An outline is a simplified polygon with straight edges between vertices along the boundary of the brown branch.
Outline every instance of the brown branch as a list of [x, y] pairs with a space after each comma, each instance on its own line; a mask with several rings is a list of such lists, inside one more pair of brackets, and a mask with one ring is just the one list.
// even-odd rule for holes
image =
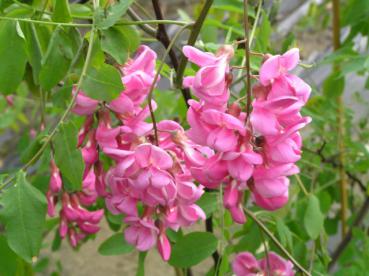
[[[170, 44], [170, 40], [166, 30], [166, 28], [164, 24], [158, 24], [156, 35], [157, 40], [161, 42], [166, 49]], [[159, 20], [163, 20], [164, 19], [160, 6], [160, 0], [152, 0], [152, 2], [156, 18]], [[176, 55], [173, 49], [172, 48], [169, 52], [169, 57], [174, 68], [177, 74], [178, 71], [179, 63]], [[185, 88], [181, 88], [181, 92], [187, 106], [189, 108], [188, 101], [191, 97], [189, 89]]]
[[346, 234], [337, 247], [333, 252], [331, 255], [331, 261], [328, 266], [328, 270], [331, 271], [339, 258], [341, 254], [352, 239], [352, 229], [359, 226], [365, 217], [365, 216], [369, 209], [369, 197], [367, 197], [364, 203], [360, 209], [356, 218], [351, 228]]
[[[147, 24], [139, 24], [138, 27], [142, 29], [144, 32], [153, 37], [156, 37], [156, 32], [154, 28]], [[142, 21], [141, 17], [131, 8], [130, 7], [127, 11], [127, 13], [132, 19], [133, 20], [138, 21]]]
[[[337, 141], [339, 152], [339, 159], [341, 166], [338, 167], [340, 178], [340, 188], [341, 214], [342, 234], [342, 238], [344, 238], [347, 231], [347, 211], [348, 207], [347, 180], [345, 170], [344, 168], [345, 164], [345, 144], [344, 140], [345, 130], [345, 126], [344, 105], [342, 95], [337, 97], [337, 133], [338, 131]], [[332, 0], [333, 10], [332, 8], [333, 18], [333, 26], [332, 30], [333, 34], [333, 46], [335, 51], [339, 49], [341, 45], [340, 44], [340, 0]], [[337, 74], [340, 72], [340, 67], [337, 62], [333, 64], [333, 72]]]
[[[324, 148], [326, 143], [324, 141], [323, 144], [319, 149], [315, 151], [311, 149], [304, 147], [303, 146], [303, 150], [304, 150], [313, 154], [314, 154], [318, 155], [323, 163], [329, 164], [334, 168], [338, 168], [343, 166], [338, 162], [336, 161], [335, 156], [327, 157], [322, 152]], [[363, 192], [366, 192], [367, 189], [363, 182], [356, 176], [347, 170], [345, 170], [347, 177], [351, 179], [353, 183], [357, 183]]]
[[[192, 46], [194, 45], [196, 41], [201, 29], [204, 22], [213, 2], [213, 0], [206, 0], [194, 25], [191, 32], [187, 42], [187, 45]], [[182, 54], [182, 55], [180, 59], [177, 73], [175, 82], [177, 87], [182, 88], [183, 77], [186, 66], [188, 61], [187, 57]]]

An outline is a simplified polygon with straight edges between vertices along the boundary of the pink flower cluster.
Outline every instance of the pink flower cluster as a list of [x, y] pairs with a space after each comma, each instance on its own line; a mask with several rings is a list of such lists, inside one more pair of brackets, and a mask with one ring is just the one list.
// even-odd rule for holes
[[252, 192], [253, 198], [256, 204], [265, 209], [272, 210], [282, 207], [287, 202], [289, 181], [286, 176], [299, 172], [295, 162], [300, 158], [301, 150], [301, 139], [298, 130], [307, 124], [310, 119], [302, 117], [299, 112], [300, 108], [307, 102], [311, 88], [297, 76], [286, 73], [297, 65], [299, 58], [297, 49], [293, 49], [281, 56], [270, 56], [262, 65], [260, 71], [260, 83], [254, 87], [255, 97], [253, 104], [253, 110], [249, 120], [236, 102], [227, 106], [229, 99], [230, 69], [229, 62], [233, 55], [233, 48], [229, 46], [224, 46], [214, 55], [210, 53], [205, 53], [193, 47], [185, 46], [183, 52], [190, 61], [201, 67], [195, 76], [185, 77], [184, 86], [191, 88], [200, 101], [191, 100], [187, 118], [190, 128], [187, 133], [190, 139], [197, 144], [209, 148], [190, 161], [190, 170], [193, 176], [204, 186], [211, 189], [218, 188], [221, 184], [225, 184], [223, 205], [228, 208], [234, 220], [239, 223], [245, 223], [245, 218], [242, 208], [243, 189], [249, 188]]
[[[98, 225], [104, 210], [90, 211], [84, 207], [94, 205], [98, 196], [105, 198], [106, 207], [113, 214], [123, 214], [127, 226], [124, 232], [125, 239], [142, 252], [156, 246], [164, 261], [170, 258], [171, 246], [165, 231], [169, 228], [176, 231], [181, 227], [189, 226], [205, 217], [204, 212], [196, 203], [204, 192], [204, 188], [215, 189], [224, 184], [224, 205], [230, 212], [235, 222], [244, 223], [246, 219], [243, 210], [243, 191], [249, 189], [256, 204], [264, 209], [273, 210], [281, 207], [287, 202], [289, 181], [287, 176], [299, 172], [295, 163], [301, 156], [301, 137], [298, 131], [311, 120], [301, 116], [300, 110], [309, 97], [310, 87], [296, 76], [289, 73], [298, 63], [299, 58], [298, 49], [293, 49], [281, 56], [268, 56], [260, 68], [259, 82], [254, 88], [253, 110], [249, 116], [243, 111], [238, 103], [229, 104], [230, 86], [232, 75], [229, 63], [235, 53], [231, 46], [222, 46], [216, 54], [205, 53], [193, 47], [185, 46], [183, 52], [189, 60], [201, 67], [195, 75], [184, 78], [184, 87], [190, 87], [199, 100], [190, 100], [187, 118], [190, 127], [186, 132], [177, 122], [170, 120], [159, 121], [155, 126], [147, 121], [150, 114], [147, 98], [155, 77], [156, 53], [146, 46], [140, 46], [134, 58], [129, 60], [122, 68], [122, 82], [125, 88], [116, 99], [107, 104], [91, 98], [79, 90], [73, 112], [85, 118], [85, 122], [78, 134], [78, 146], [81, 150], [85, 166], [82, 191], [71, 194], [62, 191], [62, 183], [59, 170], [52, 161], [50, 187], [48, 193], [49, 215], [55, 215], [55, 205], [61, 193], [62, 207], [60, 213], [60, 234], [63, 238], [68, 234], [73, 247], [86, 236], [99, 230]], [[101, 151], [114, 162], [106, 173], [99, 157]], [[151, 106], [156, 110], [156, 103], [152, 99]], [[263, 267], [261, 261], [257, 268]], [[196, 186], [195, 180], [201, 184]]]
[[96, 233], [100, 229], [98, 225], [104, 214], [104, 210], [102, 209], [91, 211], [84, 207], [91, 206], [96, 201], [97, 195], [95, 188], [95, 184], [96, 178], [93, 170], [86, 168], [82, 186], [82, 191], [76, 193], [70, 194], [64, 191], [60, 172], [53, 160], [51, 160], [50, 165], [51, 174], [48, 193], [47, 191], [48, 211], [48, 215], [53, 218], [56, 214], [55, 208], [58, 201], [61, 197], [60, 221], [59, 232], [61, 238], [65, 238], [68, 234], [69, 241], [72, 246], [76, 247], [80, 241], [84, 239], [87, 235]]
[[[192, 176], [187, 166], [186, 152], [193, 152], [196, 146], [187, 137], [184, 130], [178, 123], [168, 120], [157, 123], [158, 141], [155, 141], [153, 124], [144, 122], [150, 114], [148, 105], [143, 104], [146, 100], [155, 76], [156, 53], [146, 46], [141, 46], [134, 59], [128, 61], [122, 68], [122, 82], [125, 88], [116, 99], [109, 103], [104, 104], [90, 98], [80, 91], [73, 110], [77, 114], [86, 116], [86, 122], [80, 132], [79, 139], [81, 144], [88, 134], [88, 142], [82, 150], [85, 161], [93, 164], [98, 155], [95, 151], [97, 147], [107, 156], [111, 158], [115, 163], [101, 179], [99, 195], [105, 197], [106, 206], [112, 214], [125, 214], [124, 222], [129, 226], [123, 232], [128, 243], [135, 245], [138, 250], [145, 252], [156, 245], [164, 260], [169, 260], [171, 249], [170, 243], [166, 235], [166, 229], [170, 228], [176, 231], [183, 226], [189, 226], [201, 219], [205, 219], [205, 215], [202, 209], [194, 203], [203, 195], [203, 186], [194, 185]], [[98, 120], [96, 129], [92, 128], [95, 113]], [[152, 101], [152, 107], [156, 109], [156, 103]], [[112, 113], [115, 117], [115, 122], [111, 117]]]
[[287, 203], [288, 199], [288, 192], [289, 180], [287, 176], [298, 173], [299, 169], [295, 164], [301, 157], [301, 151], [302, 141], [299, 130], [305, 126], [311, 121], [310, 117], [302, 117], [300, 113], [301, 108], [305, 105], [310, 95], [311, 89], [304, 81], [295, 75], [287, 73], [298, 65], [299, 59], [299, 50], [295, 48], [288, 51], [284, 55], [269, 56], [260, 68], [259, 82], [254, 88], [254, 97], [253, 108], [250, 119], [254, 135], [261, 145], [259, 152], [263, 155], [263, 165], [256, 168], [253, 175], [253, 183], [250, 185], [256, 204], [268, 210], [273, 210], [281, 207]]
[[232, 264], [232, 269], [236, 276], [265, 276], [269, 275], [288, 276], [294, 276], [293, 265], [290, 261], [284, 259], [275, 253], [270, 251], [267, 256], [262, 259], [258, 261], [251, 253], [247, 252], [243, 252], [238, 254], [235, 258]]

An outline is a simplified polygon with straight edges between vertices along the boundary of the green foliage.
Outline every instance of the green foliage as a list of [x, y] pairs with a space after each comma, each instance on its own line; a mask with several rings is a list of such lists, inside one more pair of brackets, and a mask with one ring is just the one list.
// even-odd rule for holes
[[82, 85], [82, 88], [85, 93], [92, 98], [105, 101], [110, 101], [117, 97], [123, 89], [123, 87], [120, 74], [118, 70], [112, 66], [107, 64], [104, 64], [99, 67], [93, 67], [89, 69]]
[[38, 256], [41, 246], [43, 230], [45, 225], [46, 207], [46, 200], [44, 196], [39, 190], [35, 188], [27, 181], [25, 173], [21, 171], [17, 175], [16, 183], [14, 187], [8, 189], [5, 193], [1, 195], [1, 200], [0, 204], [4, 207], [0, 211], [0, 217], [1, 221], [5, 226], [5, 232], [8, 244], [13, 251], [27, 262], [31, 262]]
[[199, 200], [197, 201], [197, 205], [199, 205], [205, 213], [207, 218], [216, 210], [219, 205], [218, 204], [218, 193], [214, 192], [205, 192]]
[[67, 0], [54, 0], [54, 10], [52, 20], [58, 22], [69, 22], [72, 20], [69, 5], [69, 1]]
[[133, 0], [124, 0], [126, 1], [121, 1], [117, 3], [114, 5], [108, 6], [110, 7], [106, 10], [102, 9], [104, 8], [99, 8], [96, 10], [95, 19], [97, 27], [101, 29], [106, 29], [112, 26], [124, 15], [131, 4], [132, 4]]
[[0, 26], [0, 92], [6, 94], [14, 93], [23, 78], [23, 75], [25, 71], [25, 67], [27, 59], [24, 36], [23, 38], [19, 22], [4, 21], [0, 21]]
[[190, 267], [199, 263], [208, 257], [216, 250], [218, 242], [216, 237], [213, 234], [205, 232], [192, 232], [180, 238], [177, 242], [173, 247], [169, 263], [174, 266], [182, 268]]
[[69, 123], [65, 123], [61, 124], [59, 131], [53, 140], [55, 152], [55, 161], [61, 172], [63, 176], [64, 186], [67, 190], [71, 192], [80, 190], [82, 185], [82, 180], [84, 169], [84, 163], [82, 157], [81, 151], [77, 147], [77, 138], [78, 130], [71, 120]]
[[121, 26], [119, 27], [111, 27], [105, 30], [101, 30], [101, 46], [102, 50], [110, 55], [120, 64], [124, 64], [129, 54], [135, 52], [135, 51], [139, 45], [139, 38], [137, 32], [132, 27], [128, 26]]
[[134, 247], [126, 242], [122, 233], [118, 233], [113, 235], [106, 240], [99, 246], [98, 251], [100, 254], [105, 256], [118, 255], [129, 253], [133, 251]]
[[45, 55], [42, 60], [42, 67], [39, 75], [41, 87], [46, 90], [50, 90], [52, 88], [56, 85], [64, 78], [68, 71], [72, 61], [81, 43], [80, 33], [74, 28], [63, 29], [63, 28], [58, 26], [54, 31], [52, 35]]
[[310, 195], [308, 199], [308, 203], [306, 209], [306, 211], [304, 217], [304, 224], [306, 231], [310, 237], [310, 238], [314, 240], [318, 238], [320, 233], [323, 229], [324, 221], [324, 217], [322, 213], [321, 213], [319, 201], [317, 197], [313, 195]]

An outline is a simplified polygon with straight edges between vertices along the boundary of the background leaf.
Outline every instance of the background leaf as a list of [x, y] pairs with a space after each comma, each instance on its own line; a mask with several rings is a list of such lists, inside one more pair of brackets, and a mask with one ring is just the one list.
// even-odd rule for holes
[[25, 71], [25, 67], [27, 58], [25, 47], [25, 43], [24, 39], [19, 36], [16, 29], [16, 22], [8, 21], [1, 21], [0, 24], [0, 87], [0, 93], [11, 94], [9, 93], [14, 93], [18, 86], [22, 80]]
[[134, 29], [128, 26], [123, 26], [121, 27], [112, 27], [108, 29], [101, 32], [101, 47], [103, 51], [109, 54], [120, 64], [124, 64], [129, 54], [133, 52], [137, 49], [139, 43], [139, 39], [137, 34]]
[[72, 21], [69, 5], [69, 1], [67, 0], [54, 0], [54, 12], [52, 17], [53, 21], [60, 22], [68, 22]]
[[125, 14], [129, 7], [133, 2], [133, 0], [121, 0], [120, 2], [114, 5], [108, 6], [110, 7], [106, 10], [105, 10], [101, 8], [97, 9], [95, 16], [95, 19], [97, 27], [101, 29], [106, 29], [112, 26]]
[[0, 210], [0, 215], [2, 220], [5, 225], [5, 232], [9, 247], [27, 262], [31, 262], [34, 257], [38, 256], [41, 245], [43, 231], [45, 223], [46, 210], [47, 206], [45, 197], [38, 189], [34, 187], [26, 180], [25, 173], [22, 171], [17, 174], [15, 186], [5, 191], [1, 198], [1, 204], [4, 208]]
[[46, 90], [49, 90], [55, 86], [60, 81], [64, 78], [77, 51], [81, 42], [80, 33], [74, 28], [69, 28], [64, 31], [61, 27], [57, 27], [54, 32], [50, 40], [48, 48], [43, 60], [42, 61], [42, 66], [39, 77], [41, 86]]
[[110, 101], [118, 96], [123, 89], [123, 85], [121, 80], [121, 76], [117, 69], [112, 66], [104, 63], [101, 67], [94, 67], [89, 69], [82, 85], [82, 89], [86, 94], [92, 98], [105, 101]]
[[218, 242], [216, 237], [212, 234], [207, 232], [193, 232], [184, 236], [173, 246], [172, 251], [171, 257], [169, 263], [174, 266], [182, 268], [190, 267], [199, 263], [211, 255], [216, 250]]
[[119, 255], [132, 252], [134, 249], [134, 247], [126, 242], [122, 233], [118, 233], [113, 235], [106, 240], [99, 246], [98, 251], [101, 255], [108, 256], [115, 255]]
[[82, 157], [81, 151], [77, 147], [77, 137], [78, 133], [77, 129], [71, 121], [65, 124], [61, 124], [59, 131], [54, 139], [55, 157], [55, 161], [61, 172], [63, 180], [69, 180], [63, 182], [65, 188], [70, 192], [77, 191], [81, 189], [83, 173], [84, 173], [84, 163]]
[[306, 210], [304, 217], [304, 225], [307, 232], [311, 239], [315, 240], [315, 239], [319, 237], [320, 232], [323, 230], [324, 222], [324, 217], [320, 209], [320, 206], [318, 198], [314, 195], [310, 195], [308, 199], [308, 202]]
[[207, 218], [217, 209], [218, 203], [218, 193], [214, 192], [205, 192], [201, 197], [196, 203], [198, 206], [202, 208], [202, 209], [205, 213]]

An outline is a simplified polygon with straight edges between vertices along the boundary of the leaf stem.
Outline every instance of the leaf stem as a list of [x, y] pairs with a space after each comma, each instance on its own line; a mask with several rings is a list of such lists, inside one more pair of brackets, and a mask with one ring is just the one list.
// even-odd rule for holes
[[[26, 22], [30, 23], [47, 25], [62, 26], [71, 27], [92, 28], [94, 24], [88, 23], [73, 23], [57, 22], [41, 20], [36, 20], [28, 18], [18, 18], [12, 17], [0, 16], [0, 20], [6, 20], [13, 21]], [[176, 25], [185, 26], [189, 24], [188, 22], [171, 20], [143, 20], [139, 21], [121, 21], [116, 23], [115, 25], [135, 25], [156, 24], [171, 24]]]
[[300, 188], [303, 192], [306, 197], [307, 195], [308, 197], [309, 193], [306, 189], [299, 175], [295, 175], [296, 180]]
[[302, 273], [308, 276], [312, 275], [300, 264], [295, 260], [293, 256], [289, 253], [287, 249], [283, 247], [283, 246], [278, 240], [269, 230], [255, 215], [255, 214], [246, 208], [244, 208], [245, 213], [255, 221], [255, 222], [261, 229], [273, 242], [286, 256]]

